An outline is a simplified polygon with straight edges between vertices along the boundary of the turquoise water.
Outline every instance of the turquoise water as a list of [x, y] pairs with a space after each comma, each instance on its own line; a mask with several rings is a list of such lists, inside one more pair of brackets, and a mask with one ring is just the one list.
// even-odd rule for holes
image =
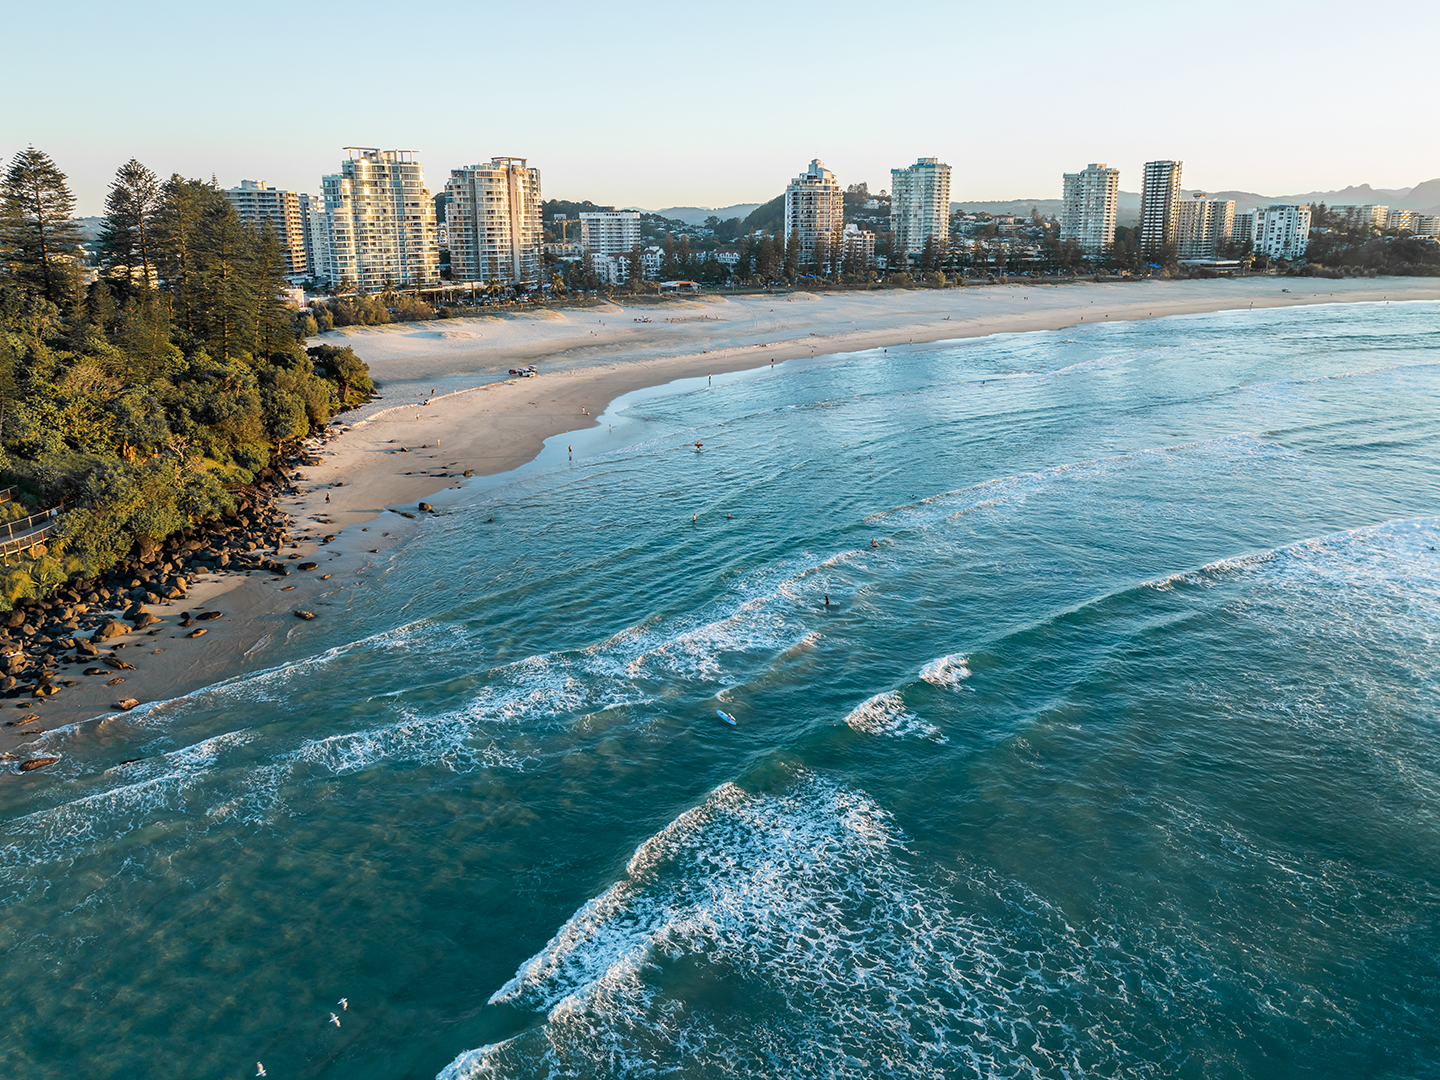
[[1440, 1026], [1440, 844], [1436, 649], [1440, 642], [1440, 305], [1416, 302], [1206, 315], [836, 357], [648, 391], [616, 402], [598, 430], [561, 436], [532, 467], [463, 491], [334, 592], [268, 671], [46, 740], [64, 759], [50, 770], [0, 785], [0, 1075], [249, 1077], [261, 1060], [271, 1078], [496, 1077], [1435, 1076]]

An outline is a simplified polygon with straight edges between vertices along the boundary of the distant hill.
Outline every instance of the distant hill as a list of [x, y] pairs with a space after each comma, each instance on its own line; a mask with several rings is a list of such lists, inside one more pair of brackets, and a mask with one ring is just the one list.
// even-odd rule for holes
[[753, 230], [761, 230], [776, 234], [783, 232], [785, 215], [784, 206], [784, 195], [782, 194], [770, 201], [753, 209], [743, 220], [741, 226], [741, 235], [747, 234]]
[[1406, 209], [1440, 214], [1440, 177], [1408, 189], [1374, 189], [1368, 183], [1337, 190], [1278, 195], [1266, 195], [1242, 191], [1223, 191], [1207, 192], [1211, 197], [1235, 201], [1237, 211], [1279, 203], [1307, 204], [1321, 202], [1330, 205], [1384, 205], [1394, 209]]
[[[652, 211], [647, 210], [643, 212], [653, 213], [665, 219], [676, 220], [692, 225], [703, 225], [708, 217], [714, 216], [723, 221], [732, 218], [745, 218], [761, 205], [747, 202], [718, 208], [688, 206], [670, 207]], [[645, 209], [637, 207], [627, 207], [627, 209]]]

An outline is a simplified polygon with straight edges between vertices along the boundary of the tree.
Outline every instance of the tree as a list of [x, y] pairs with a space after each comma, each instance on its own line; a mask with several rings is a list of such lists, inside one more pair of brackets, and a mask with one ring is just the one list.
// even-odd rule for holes
[[784, 272], [787, 279], [792, 282], [796, 279], [800, 262], [801, 242], [798, 228], [792, 228], [784, 255]]
[[627, 254], [628, 268], [628, 279], [632, 286], [638, 288], [644, 276], [643, 248], [638, 241]]
[[158, 270], [167, 287], [170, 318], [188, 333], [195, 333], [199, 316], [198, 261], [197, 247], [206, 186], [199, 180], [186, 180], [176, 173], [162, 187], [160, 205], [155, 218]]
[[100, 232], [101, 264], [112, 271], [121, 272], [129, 281], [139, 279], [147, 285], [152, 284], [151, 269], [154, 258], [155, 218], [161, 204], [161, 187], [156, 175], [133, 157], [118, 170], [106, 200], [106, 212]]
[[21, 285], [40, 294], [45, 299], [60, 306], [74, 297], [77, 281], [71, 254], [80, 244], [79, 226], [73, 221], [75, 200], [69, 189], [66, 176], [44, 152], [31, 147], [17, 153], [0, 186], [0, 242], [10, 275]]

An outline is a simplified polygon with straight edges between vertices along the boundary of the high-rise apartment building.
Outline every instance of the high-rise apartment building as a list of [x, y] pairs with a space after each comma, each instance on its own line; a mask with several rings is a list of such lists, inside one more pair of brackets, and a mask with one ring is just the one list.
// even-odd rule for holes
[[376, 292], [388, 285], [411, 287], [435, 284], [440, 280], [434, 207], [416, 151], [347, 147], [348, 159], [343, 162], [340, 173], [323, 177], [325, 212], [330, 220], [331, 282], [351, 281], [362, 291]]
[[785, 238], [798, 231], [801, 263], [813, 262], [817, 238], [823, 238], [831, 250], [839, 243], [844, 221], [843, 193], [834, 175], [817, 159], [813, 159], [805, 173], [791, 180], [785, 192]]
[[611, 255], [629, 252], [641, 241], [640, 216], [639, 211], [600, 211], [579, 213], [583, 248], [595, 254]]
[[299, 202], [302, 228], [304, 232], [305, 251], [309, 276], [319, 282], [330, 282], [332, 269], [330, 216], [326, 213], [323, 197], [301, 194]]
[[1177, 257], [1184, 260], [1214, 259], [1232, 239], [1235, 217], [1233, 200], [1209, 199], [1204, 192], [1196, 192], [1193, 198], [1178, 200], [1174, 246]]
[[459, 281], [498, 281], [517, 286], [534, 286], [542, 281], [543, 226], [540, 170], [528, 166], [525, 158], [495, 157], [489, 162], [453, 170], [446, 185], [449, 246], [453, 279]]
[[1292, 261], [1303, 257], [1308, 246], [1308, 239], [1311, 220], [1311, 210], [1309, 206], [1284, 205], [1278, 204], [1253, 211], [1253, 233], [1252, 242], [1254, 252], [1274, 258]]
[[285, 262], [285, 274], [290, 277], [305, 277], [311, 265], [307, 257], [305, 232], [301, 202], [310, 197], [295, 192], [270, 188], [266, 181], [242, 180], [238, 187], [224, 190], [223, 195], [234, 207], [241, 222], [250, 228], [261, 230], [267, 225], [272, 228], [279, 242]]
[[1101, 163], [1091, 163], [1086, 169], [1076, 173], [1064, 174], [1064, 196], [1062, 206], [1060, 240], [1076, 240], [1084, 254], [1098, 255], [1113, 246], [1118, 198], [1118, 170]]
[[1389, 231], [1409, 231], [1414, 233], [1416, 219], [1419, 215], [1414, 210], [1393, 209], [1386, 212], [1385, 229]]
[[943, 247], [949, 240], [950, 167], [931, 157], [918, 159], [915, 165], [902, 169], [891, 169], [891, 225], [896, 255], [901, 258], [923, 250], [927, 239], [934, 237]]
[[1149, 162], [1144, 165], [1139, 241], [1141, 252], [1146, 255], [1156, 254], [1167, 248], [1174, 249], [1177, 244], [1178, 217], [1181, 192], [1181, 177], [1183, 162], [1165, 160]]

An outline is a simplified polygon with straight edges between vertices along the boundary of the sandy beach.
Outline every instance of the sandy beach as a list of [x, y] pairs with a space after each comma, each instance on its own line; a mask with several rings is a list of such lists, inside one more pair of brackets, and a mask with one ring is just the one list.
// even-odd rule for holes
[[[121, 685], [93, 676], [46, 702], [8, 702], [4, 719], [34, 716], [27, 724], [0, 728], [0, 750], [23, 757], [44, 752], [31, 733], [111, 714], [112, 699], [134, 697], [147, 705], [173, 698], [236, 674], [273, 665], [290, 640], [300, 645], [324, 623], [296, 620], [296, 607], [339, 614], [365, 576], [400, 540], [367, 525], [389, 508], [414, 512], [418, 502], [474, 476], [503, 474], [533, 460], [549, 437], [595, 425], [609, 403], [623, 394], [679, 379], [752, 369], [796, 359], [996, 334], [1056, 330], [1085, 323], [1325, 303], [1440, 300], [1440, 281], [1425, 278], [1327, 281], [1262, 277], [1237, 280], [1048, 285], [1018, 284], [948, 289], [696, 298], [667, 302], [500, 315], [330, 332], [316, 341], [351, 346], [370, 366], [383, 398], [346, 418], [347, 430], [324, 450], [321, 465], [298, 469], [298, 494], [277, 500], [299, 544], [285, 554], [318, 560], [319, 568], [280, 579], [265, 573], [215, 575], [198, 583], [188, 598], [155, 608], [163, 621], [156, 631], [115, 640], [136, 667]], [[186, 641], [176, 625], [181, 612], [223, 611], [204, 638]], [[541, 372], [536, 378], [508, 378], [507, 369], [532, 364]], [[402, 518], [384, 525], [399, 535]]]

